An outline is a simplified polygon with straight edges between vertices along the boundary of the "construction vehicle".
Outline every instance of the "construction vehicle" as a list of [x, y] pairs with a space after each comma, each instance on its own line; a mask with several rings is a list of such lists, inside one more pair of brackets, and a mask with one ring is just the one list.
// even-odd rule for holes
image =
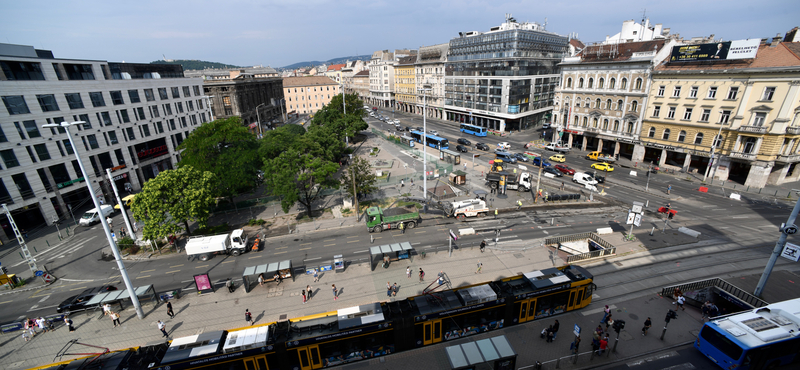
[[496, 189], [502, 193], [506, 190], [530, 191], [532, 187], [531, 180], [532, 178], [530, 173], [524, 172], [517, 174], [505, 171], [500, 172], [493, 172], [487, 173], [485, 178], [491, 188]]
[[494, 159], [491, 163], [491, 167], [489, 171], [492, 172], [501, 172], [503, 171], [504, 163], [502, 159]]
[[450, 202], [442, 202], [443, 209], [448, 217], [454, 217], [462, 221], [469, 217], [485, 217], [489, 211], [484, 200], [478, 199], [469, 199], [465, 200]]
[[246, 252], [248, 241], [248, 236], [244, 233], [243, 229], [237, 229], [229, 234], [223, 234], [211, 236], [201, 236], [190, 238], [187, 242], [185, 248], [187, 255], [191, 257], [196, 255], [202, 261], [207, 261], [214, 254], [227, 254], [233, 256], [237, 256]]
[[393, 208], [383, 209], [380, 207], [369, 207], [366, 211], [366, 225], [369, 232], [382, 232], [383, 230], [400, 229], [401, 223], [404, 228], [413, 229], [420, 220], [420, 216], [418, 211], [414, 211], [404, 208]]
[[586, 158], [592, 160], [600, 162], [612, 163], [616, 161], [615, 157], [611, 155], [606, 155], [599, 151], [594, 151], [587, 154]]

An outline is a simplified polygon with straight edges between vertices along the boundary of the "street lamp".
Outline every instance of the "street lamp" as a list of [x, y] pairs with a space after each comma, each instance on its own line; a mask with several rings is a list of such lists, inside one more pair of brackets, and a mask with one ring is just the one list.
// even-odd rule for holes
[[259, 130], [260, 137], [263, 137], [263, 131], [261, 126], [262, 126], [260, 118], [260, 114], [259, 109], [261, 106], [265, 106], [265, 103], [261, 103], [263, 104], [259, 104], [256, 108], [257, 118]]
[[212, 101], [211, 98], [215, 97], [212, 95], [204, 95], [200, 98], [207, 99], [208, 99], [207, 104], [211, 121], [214, 121], [213, 110], [211, 106]]
[[106, 236], [116, 261], [123, 280], [139, 319], [144, 319], [144, 315], [134, 289], [129, 278], [117, 246], [111, 235], [111, 231], [105, 217], [102, 217], [101, 206], [93, 188], [81, 159], [79, 151], [79, 147], [75, 144], [69, 129], [71, 126], [85, 123], [84, 121], [70, 122], [65, 121], [57, 124], [46, 124], [41, 127], [46, 128], [50, 128], [61, 127], [65, 129], [71, 146], [73, 150], [94, 206], [101, 213], [100, 222], [102, 225]]
[[427, 131], [426, 120], [426, 102], [427, 94], [432, 90], [432, 86], [429, 84], [423, 84], [421, 89], [418, 89], [423, 92], [423, 134], [422, 132], [423, 147], [423, 197], [427, 199], [427, 157], [426, 152], [427, 144], [426, 135]]
[[[715, 161], [714, 160], [715, 150], [717, 145], [716, 144], [716, 140], [718, 136], [720, 140], [719, 146], [720, 144], [721, 146], [722, 139], [721, 135], [721, 131], [725, 124], [726, 123], [720, 122], [720, 128], [719, 128], [717, 136], [715, 136], [712, 140], [712, 147], [710, 159], [703, 178], [703, 182], [705, 182], [709, 173], [709, 172]], [[723, 111], [720, 111], [720, 114], [724, 114]]]

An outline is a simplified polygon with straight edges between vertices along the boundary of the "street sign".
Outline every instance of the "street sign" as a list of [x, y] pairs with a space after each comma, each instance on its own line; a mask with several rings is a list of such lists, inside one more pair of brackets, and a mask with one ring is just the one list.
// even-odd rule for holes
[[574, 330], [573, 332], [576, 337], [580, 336], [581, 329], [576, 323], [574, 326]]
[[635, 213], [642, 213], [644, 204], [643, 203], [634, 201], [632, 207], [631, 211]]
[[784, 233], [788, 234], [786, 235], [791, 235], [797, 233], [798, 229], [796, 225], [790, 225], [792, 226], [788, 226], [783, 229]]
[[449, 230], [450, 235], [453, 240], [456, 241], [457, 241], [458, 237], [451, 231], [453, 230]]
[[636, 214], [634, 218], [634, 222], [633, 223], [636, 227], [640, 227], [641, 226], [642, 214]]
[[790, 243], [786, 243], [782, 252], [780, 256], [792, 261], [797, 262], [800, 258], [800, 246]]
[[35, 276], [39, 277], [43, 275], [44, 273], [43, 271], [39, 270], [38, 270], [34, 272]]
[[628, 224], [629, 225], [634, 223], [634, 219], [636, 214], [632, 212], [629, 212], [627, 217], [626, 224]]

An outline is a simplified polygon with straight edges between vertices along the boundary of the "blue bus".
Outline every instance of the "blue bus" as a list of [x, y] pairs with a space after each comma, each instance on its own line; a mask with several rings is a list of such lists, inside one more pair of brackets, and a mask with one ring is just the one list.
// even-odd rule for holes
[[800, 316], [796, 313], [800, 312], [800, 299], [793, 299], [734, 314], [713, 318], [703, 326], [693, 346], [723, 369], [751, 370], [764, 369], [771, 369], [798, 361], [800, 349]]
[[466, 133], [474, 135], [479, 137], [483, 137], [487, 136], [487, 128], [468, 124], [464, 123], [463, 122], [460, 126], [460, 131]]
[[440, 137], [430, 134], [424, 134], [422, 132], [415, 130], [410, 131], [412, 139], [417, 142], [422, 143], [422, 139], [423, 135], [426, 137], [426, 142], [428, 146], [439, 149], [449, 149], [449, 143], [448, 139]]

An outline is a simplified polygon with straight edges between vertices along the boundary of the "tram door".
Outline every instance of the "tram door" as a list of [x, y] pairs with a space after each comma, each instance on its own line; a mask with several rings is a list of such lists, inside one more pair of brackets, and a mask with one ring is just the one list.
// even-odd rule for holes
[[266, 356], [259, 356], [261, 357], [256, 357], [245, 359], [245, 370], [269, 370], [266, 359]]
[[522, 323], [534, 320], [535, 316], [536, 297], [531, 299], [523, 300], [521, 303], [519, 311], [519, 322]]
[[313, 346], [302, 347], [298, 348], [297, 351], [299, 358], [302, 370], [318, 369], [322, 367], [322, 361], [320, 356], [319, 349], [317, 345], [311, 345]]
[[587, 287], [583, 286], [576, 289], [571, 290], [570, 293], [567, 308], [568, 311], [582, 307], [582, 299], [586, 288]]
[[423, 324], [424, 328], [423, 333], [424, 337], [423, 339], [424, 345], [427, 345], [441, 342], [442, 338], [442, 327], [441, 320], [431, 320]]

